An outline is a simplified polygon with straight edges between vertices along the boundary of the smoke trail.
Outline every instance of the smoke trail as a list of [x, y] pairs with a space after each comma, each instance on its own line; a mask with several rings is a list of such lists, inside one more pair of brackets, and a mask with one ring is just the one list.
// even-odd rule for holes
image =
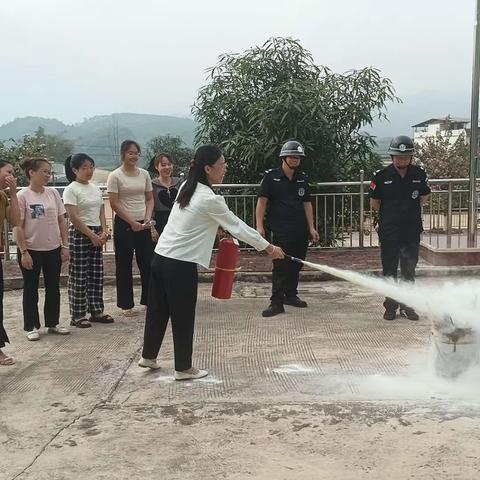
[[408, 282], [396, 282], [392, 279], [377, 278], [351, 271], [342, 270], [324, 265], [303, 261], [304, 264], [312, 268], [372, 290], [382, 295], [392, 298], [413, 308], [419, 313], [429, 317], [438, 329], [454, 326], [460, 328], [472, 328], [476, 330], [480, 329], [480, 282], [473, 280], [465, 282], [447, 282], [441, 286], [421, 286]]

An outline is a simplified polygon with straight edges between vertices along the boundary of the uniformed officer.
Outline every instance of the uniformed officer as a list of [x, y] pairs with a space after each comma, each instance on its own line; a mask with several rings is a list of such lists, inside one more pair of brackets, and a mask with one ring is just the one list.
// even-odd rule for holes
[[[302, 159], [305, 155], [303, 146], [298, 141], [288, 141], [283, 146], [279, 156], [282, 162], [280, 167], [266, 171], [260, 186], [256, 210], [256, 219], [257, 231], [265, 237], [265, 227], [272, 232], [274, 244], [281, 247], [284, 252], [301, 259], [305, 259], [307, 250], [309, 235], [313, 242], [319, 241], [319, 236], [314, 226], [313, 219], [313, 209], [311, 203], [307, 176], [298, 170]], [[270, 306], [261, 313], [265, 317], [270, 317], [284, 312], [284, 304], [302, 308], [307, 307], [307, 303], [299, 298], [297, 292], [299, 273], [302, 267], [299, 263], [286, 260], [273, 260], [272, 281], [272, 293]]]
[[[415, 278], [415, 270], [418, 260], [420, 235], [423, 230], [421, 214], [421, 206], [428, 200], [430, 192], [427, 175], [424, 169], [411, 163], [415, 152], [413, 141], [408, 136], [398, 136], [392, 140], [388, 152], [392, 159], [392, 164], [377, 172], [370, 186], [370, 201], [371, 207], [379, 212], [379, 238], [381, 250], [381, 257], [384, 276], [396, 278], [399, 262], [402, 280], [413, 282]], [[384, 304], [385, 309], [384, 320], [395, 320], [397, 308], [400, 307], [400, 314], [411, 320], [419, 320], [418, 314], [413, 309], [390, 298], [386, 298]]]

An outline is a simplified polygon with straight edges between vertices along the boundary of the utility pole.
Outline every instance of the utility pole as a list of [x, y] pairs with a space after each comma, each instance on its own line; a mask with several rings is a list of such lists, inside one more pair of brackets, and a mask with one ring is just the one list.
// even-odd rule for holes
[[480, 30], [479, 26], [480, 22], [480, 0], [476, 0], [476, 13], [474, 31], [474, 52], [472, 78], [471, 107], [471, 126], [470, 149], [469, 186], [468, 219], [467, 245], [470, 249], [476, 247], [477, 223], [477, 207], [476, 184], [478, 149], [478, 130], [479, 108], [480, 68]]

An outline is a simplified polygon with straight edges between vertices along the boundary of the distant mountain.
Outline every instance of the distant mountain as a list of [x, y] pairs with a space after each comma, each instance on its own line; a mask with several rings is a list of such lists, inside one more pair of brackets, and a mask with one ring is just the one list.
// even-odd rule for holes
[[126, 113], [91, 117], [82, 122], [71, 125], [67, 125], [55, 119], [48, 119], [40, 117], [29, 117], [19, 118], [0, 127], [0, 140], [19, 139], [25, 135], [34, 133], [39, 127], [43, 127], [46, 134], [61, 134], [75, 142], [75, 151], [88, 153], [94, 158], [98, 166], [106, 168], [112, 168], [118, 165], [118, 158], [120, 142], [128, 138], [138, 141], [143, 148], [152, 137], [168, 134], [181, 137], [187, 146], [192, 146], [194, 138], [195, 122], [187, 118], [169, 116]]
[[53, 119], [49, 119], [41, 117], [27, 116], [29, 117], [18, 118], [4, 125], [0, 126], [0, 141], [7, 141], [12, 138], [16, 140], [24, 136], [35, 132], [39, 127], [43, 127], [48, 134], [63, 134], [67, 131], [69, 127], [60, 121]]

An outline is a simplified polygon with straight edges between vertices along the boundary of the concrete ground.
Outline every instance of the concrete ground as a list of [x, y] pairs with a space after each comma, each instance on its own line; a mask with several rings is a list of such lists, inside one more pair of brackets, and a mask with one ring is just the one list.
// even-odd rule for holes
[[[142, 340], [143, 317], [121, 318], [114, 306], [114, 288], [105, 288], [108, 311], [116, 314], [116, 324], [75, 330], [67, 337], [44, 334], [39, 342], [27, 342], [21, 329], [21, 291], [7, 291], [5, 301], [5, 325], [13, 343], [4, 350], [18, 360], [14, 367], [0, 367], [0, 479], [44, 480], [61, 479], [331, 479], [478, 479], [480, 474], [480, 385], [479, 379], [451, 382], [437, 378], [429, 371], [430, 327], [426, 319], [414, 323], [404, 319], [386, 323], [382, 318], [381, 298], [344, 282], [303, 283], [301, 294], [309, 303], [309, 309], [287, 307], [287, 313], [270, 319], [261, 318], [260, 311], [268, 304], [269, 284], [237, 283], [233, 300], [218, 301], [209, 296], [210, 284], [201, 285], [198, 306], [195, 345], [195, 365], [210, 369], [211, 375], [200, 381], [176, 382], [172, 380], [172, 349], [170, 329], [160, 355], [161, 371], [150, 372], [136, 366]], [[62, 291], [62, 317], [67, 319], [66, 291]], [[420, 279], [434, 285], [443, 279]]]

